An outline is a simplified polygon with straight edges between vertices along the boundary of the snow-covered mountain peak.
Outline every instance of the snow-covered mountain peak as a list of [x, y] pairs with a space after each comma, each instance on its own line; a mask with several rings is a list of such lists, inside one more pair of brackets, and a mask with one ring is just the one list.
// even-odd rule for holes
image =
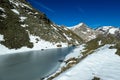
[[84, 23], [79, 23], [78, 25], [72, 26], [74, 27], [70, 29], [77, 34], [79, 36], [86, 42], [91, 40], [95, 38], [96, 38], [97, 34], [97, 30], [96, 32], [95, 30], [90, 28]]
[[82, 22], [78, 24], [73, 27], [79, 27], [85, 24]]
[[71, 29], [74, 29], [72, 30], [77, 29], [82, 27], [86, 27], [88, 26], [84, 23], [82, 22], [78, 24], [74, 26], [73, 25]]
[[97, 31], [100, 31], [104, 33], [110, 34], [114, 34], [119, 31], [120, 31], [120, 29], [112, 26], [103, 26], [99, 28], [98, 27]]

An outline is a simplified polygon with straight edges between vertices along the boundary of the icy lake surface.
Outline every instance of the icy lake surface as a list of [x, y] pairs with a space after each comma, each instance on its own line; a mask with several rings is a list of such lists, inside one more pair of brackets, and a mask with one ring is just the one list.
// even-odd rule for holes
[[68, 54], [75, 48], [71, 47], [68, 47], [70, 48], [63, 48], [51, 49], [40, 51], [33, 51], [18, 53], [3, 55], [0, 56], [0, 80], [41, 80], [39, 79], [43, 78], [56, 71], [60, 65], [60, 64], [59, 60], [63, 60], [67, 54]]

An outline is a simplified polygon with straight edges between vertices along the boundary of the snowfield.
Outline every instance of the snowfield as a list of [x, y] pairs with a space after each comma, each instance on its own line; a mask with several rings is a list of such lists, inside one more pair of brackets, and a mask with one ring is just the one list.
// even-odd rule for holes
[[82, 57], [82, 54], [79, 53], [83, 52], [85, 47], [83, 46], [86, 44], [81, 44], [83, 45], [77, 46], [77, 48], [76, 48], [65, 57], [65, 61], [71, 58], [78, 58]]
[[76, 65], [63, 73], [54, 79], [55, 80], [92, 80], [94, 76], [96, 76], [100, 78], [102, 79], [100, 80], [119, 80], [120, 78], [120, 56], [119, 56], [114, 53], [118, 50], [114, 49], [110, 49], [108, 48], [112, 45], [106, 45], [98, 49], [92, 54], [87, 57]]

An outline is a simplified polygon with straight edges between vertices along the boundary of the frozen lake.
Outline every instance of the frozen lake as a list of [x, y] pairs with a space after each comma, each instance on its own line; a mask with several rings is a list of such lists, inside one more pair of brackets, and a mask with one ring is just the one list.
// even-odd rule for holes
[[59, 68], [60, 64], [59, 60], [63, 60], [67, 54], [68, 54], [76, 47], [70, 47], [66, 48], [63, 48], [51, 49], [40, 51], [33, 51], [18, 53], [5, 55], [1, 55], [0, 58], [0, 80], [39, 80], [49, 75], [54, 72]]

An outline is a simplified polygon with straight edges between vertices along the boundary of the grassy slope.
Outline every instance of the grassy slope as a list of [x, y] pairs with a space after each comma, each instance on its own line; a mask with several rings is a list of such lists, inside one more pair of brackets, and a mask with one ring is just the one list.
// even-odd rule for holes
[[[83, 55], [87, 55], [93, 53], [94, 50], [106, 44], [114, 44], [116, 45], [111, 48], [117, 48], [117, 50], [116, 54], [120, 55], [120, 40], [115, 37], [116, 36], [110, 35], [99, 35], [97, 38], [90, 41], [85, 44], [87, 44], [85, 50], [87, 51], [83, 52]], [[101, 41], [101, 45], [98, 44], [99, 41]]]

